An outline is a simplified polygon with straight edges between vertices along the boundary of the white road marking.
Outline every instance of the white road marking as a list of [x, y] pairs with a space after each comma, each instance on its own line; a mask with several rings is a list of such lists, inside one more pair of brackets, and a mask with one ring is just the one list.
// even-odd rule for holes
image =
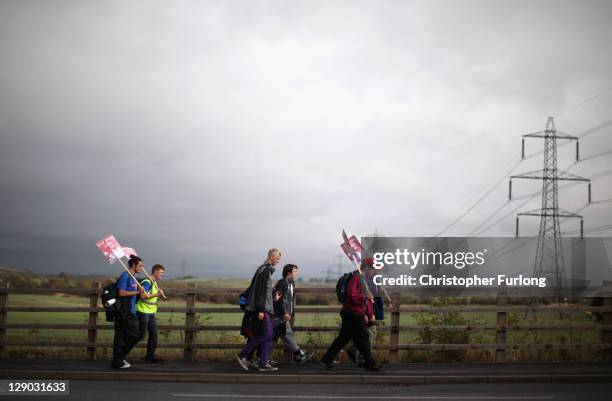
[[309, 396], [305, 395], [267, 395], [213, 394], [197, 394], [175, 393], [173, 397], [181, 397], [236, 398], [267, 399], [273, 398], [296, 399], [361, 399], [368, 400], [372, 399], [377, 400], [533, 400], [554, 399], [554, 396], [543, 395], [523, 396], [333, 396], [313, 395]]

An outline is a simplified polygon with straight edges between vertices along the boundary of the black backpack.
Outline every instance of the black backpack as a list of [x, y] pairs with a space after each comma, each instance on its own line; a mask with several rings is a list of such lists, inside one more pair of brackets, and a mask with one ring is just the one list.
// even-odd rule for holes
[[102, 289], [101, 296], [101, 301], [106, 313], [106, 321], [113, 322], [120, 311], [120, 305], [121, 301], [118, 293], [117, 284], [119, 280], [118, 278], [117, 281], [113, 283], [108, 284]]
[[338, 280], [336, 286], [336, 292], [338, 301], [342, 303], [346, 300], [348, 285], [350, 278], [354, 275], [352, 274], [354, 273], [350, 272], [342, 275]]

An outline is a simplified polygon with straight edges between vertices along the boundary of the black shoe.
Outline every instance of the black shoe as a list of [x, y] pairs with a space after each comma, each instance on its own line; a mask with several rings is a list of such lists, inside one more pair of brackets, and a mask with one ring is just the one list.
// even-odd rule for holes
[[351, 348], [350, 348], [345, 351], [350, 360], [355, 364], [357, 364], [356, 355], [355, 350]]
[[324, 361], [320, 360], [319, 363], [319, 365], [325, 368], [325, 369], [329, 371], [333, 370], [333, 364], [331, 363], [325, 363]]
[[313, 358], [314, 354], [310, 352], [306, 352], [306, 353], [299, 355], [297, 355], [294, 359], [294, 361], [300, 365], [301, 365], [309, 361]]
[[382, 365], [375, 365], [371, 366], [367, 366], [364, 368], [368, 371], [374, 372], [378, 372], [382, 370]]

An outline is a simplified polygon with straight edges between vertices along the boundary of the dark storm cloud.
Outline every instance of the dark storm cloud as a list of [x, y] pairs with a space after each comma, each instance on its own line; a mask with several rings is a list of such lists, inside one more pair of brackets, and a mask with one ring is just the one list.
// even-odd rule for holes
[[[200, 2], [93, 2], [71, 1], [0, 2], [0, 131], [2, 136], [0, 150], [0, 264], [51, 272], [90, 272], [108, 269], [94, 247], [95, 240], [111, 231], [148, 260], [174, 266], [187, 259], [192, 274], [244, 276], [272, 246], [283, 249], [287, 260], [300, 264], [305, 275], [318, 275], [337, 252], [341, 228], [367, 235], [376, 229], [388, 235], [431, 235], [439, 231], [482, 194], [520, 155], [520, 134], [543, 129], [548, 115], [558, 115], [557, 127], [576, 136], [611, 119], [612, 92], [563, 115], [562, 111], [612, 85], [612, 60], [606, 40], [612, 36], [610, 2]], [[477, 209], [449, 232], [465, 235], [506, 201], [505, 182]], [[612, 148], [609, 126], [583, 139], [582, 150], [584, 157]], [[603, 156], [573, 166], [572, 172], [587, 176], [606, 170], [611, 158]], [[561, 205], [570, 211], [583, 206], [584, 188], [571, 188], [563, 196]], [[609, 204], [584, 209], [585, 221], [609, 221]], [[609, 176], [593, 181], [595, 199], [612, 198]], [[485, 234], [513, 235], [511, 216]], [[516, 172], [540, 168], [540, 157], [522, 162]], [[571, 146], [561, 149], [562, 166], [571, 164]], [[518, 195], [539, 190], [527, 182], [516, 189]], [[542, 144], [533, 140], [528, 148], [538, 151]], [[525, 231], [536, 232], [535, 224], [525, 223]], [[538, 207], [536, 197], [525, 209]]]

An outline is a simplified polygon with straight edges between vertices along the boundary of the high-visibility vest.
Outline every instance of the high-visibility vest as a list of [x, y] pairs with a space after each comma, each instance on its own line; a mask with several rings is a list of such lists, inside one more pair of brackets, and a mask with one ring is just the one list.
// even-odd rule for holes
[[[138, 299], [136, 306], [136, 311], [141, 313], [154, 314], [157, 312], [157, 305], [158, 297], [156, 296], [155, 297], [146, 299]], [[157, 284], [153, 281], [150, 292], [154, 295], [158, 294], [158, 289]], [[145, 278], [141, 283], [141, 284], [145, 282], [151, 283], [151, 280]]]

